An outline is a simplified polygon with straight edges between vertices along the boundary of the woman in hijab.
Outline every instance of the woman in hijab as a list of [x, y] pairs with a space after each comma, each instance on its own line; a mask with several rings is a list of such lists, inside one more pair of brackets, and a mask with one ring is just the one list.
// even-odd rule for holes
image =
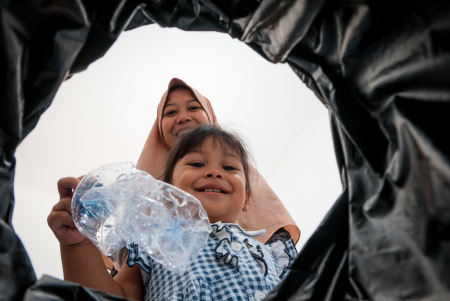
[[[146, 171], [154, 177], [159, 179], [169, 151], [177, 138], [183, 131], [202, 123], [217, 123], [216, 116], [208, 99], [180, 79], [174, 78], [169, 83], [168, 88], [162, 97], [157, 110], [157, 117], [147, 139], [137, 164], [138, 169]], [[300, 236], [300, 230], [280, 200], [261, 175], [254, 168], [250, 174], [252, 196], [248, 206], [240, 216], [239, 225], [245, 230], [256, 230], [265, 229], [266, 233], [256, 239], [265, 244], [276, 233], [283, 236], [289, 233], [296, 245]]]
[[[138, 169], [145, 171], [157, 179], [161, 179], [164, 166], [170, 149], [182, 132], [203, 123], [218, 123], [213, 109], [208, 99], [180, 79], [174, 78], [169, 83], [168, 88], [163, 95], [157, 109], [157, 117], [152, 127], [136, 165]], [[265, 244], [275, 242], [280, 239], [285, 241], [291, 238], [296, 245], [300, 236], [300, 230], [280, 200], [256, 169], [250, 168], [250, 182], [252, 194], [249, 201], [249, 206], [245, 206], [238, 222], [241, 227], [246, 230], [266, 230], [266, 234], [254, 238]], [[128, 253], [124, 247], [122, 250], [108, 258], [102, 254], [105, 265], [113, 277], [126, 261]]]

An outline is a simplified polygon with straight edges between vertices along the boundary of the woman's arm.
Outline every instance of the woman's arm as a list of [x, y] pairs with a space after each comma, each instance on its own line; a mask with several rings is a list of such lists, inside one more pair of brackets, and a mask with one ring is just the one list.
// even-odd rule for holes
[[98, 250], [93, 243], [82, 235], [77, 229], [74, 224], [71, 213], [71, 203], [74, 189], [79, 185], [79, 180], [75, 178], [64, 178], [58, 181], [58, 189], [60, 196], [60, 200], [53, 208], [47, 219], [49, 227], [50, 227], [59, 241], [64, 275], [64, 280], [75, 282], [79, 284], [106, 292], [133, 299], [142, 300], [143, 296], [143, 289], [141, 273], [138, 266], [134, 266], [133, 268], [125, 267], [117, 275], [114, 279], [110, 276], [104, 265], [103, 260]]
[[278, 240], [287, 241], [292, 238], [289, 232], [287, 231], [282, 227], [283, 228], [278, 229], [269, 239], [266, 243], [266, 245], [274, 243], [278, 241]]

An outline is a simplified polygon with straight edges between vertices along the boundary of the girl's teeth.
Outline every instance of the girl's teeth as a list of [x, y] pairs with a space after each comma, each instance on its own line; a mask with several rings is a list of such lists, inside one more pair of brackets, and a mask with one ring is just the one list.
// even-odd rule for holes
[[218, 189], [205, 189], [205, 192], [220, 192], [220, 190]]

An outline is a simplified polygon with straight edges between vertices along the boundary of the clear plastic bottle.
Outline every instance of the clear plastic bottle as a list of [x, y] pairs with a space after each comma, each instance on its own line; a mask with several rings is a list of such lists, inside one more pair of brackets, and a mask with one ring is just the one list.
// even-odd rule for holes
[[95, 244], [104, 255], [110, 256], [118, 251], [127, 244], [136, 243], [154, 259], [176, 273], [182, 272], [189, 264], [190, 259], [196, 257], [205, 244], [211, 229], [206, 212], [196, 198], [180, 189], [164, 182], [155, 179], [147, 173], [136, 169], [133, 163], [128, 162], [104, 165], [92, 171], [84, 177], [78, 186], [74, 194], [72, 204], [72, 216], [78, 230]]

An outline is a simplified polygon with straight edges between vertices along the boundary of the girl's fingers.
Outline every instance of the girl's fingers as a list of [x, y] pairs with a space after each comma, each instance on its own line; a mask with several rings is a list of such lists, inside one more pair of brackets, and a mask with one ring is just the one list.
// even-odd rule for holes
[[71, 207], [72, 199], [69, 197], [65, 197], [67, 198], [63, 198], [57, 203], [53, 206], [52, 211], [65, 211], [71, 214]]
[[58, 191], [61, 199], [67, 197], [72, 197], [73, 192], [79, 184], [80, 180], [76, 178], [72, 177], [65, 177], [67, 178], [62, 178], [58, 181], [57, 185], [58, 187]]
[[74, 223], [71, 215], [67, 211], [63, 211], [57, 210], [59, 211], [52, 211], [48, 217], [47, 220], [49, 226], [52, 230], [57, 231], [63, 228], [67, 227], [71, 228], [75, 228], [75, 224]]
[[74, 246], [89, 240], [80, 233], [76, 227], [71, 215], [69, 211], [65, 209], [69, 203], [65, 199], [60, 201], [57, 205], [56, 204], [47, 219], [48, 225], [55, 235], [61, 245]]
[[47, 222], [50, 228], [54, 233], [61, 245], [70, 246], [74, 246], [88, 242], [90, 241], [80, 233], [76, 227], [72, 217], [72, 211], [71, 209], [73, 192], [81, 181], [79, 179], [72, 177], [67, 177], [59, 180], [57, 185], [60, 198], [59, 202], [54, 205], [51, 212], [47, 218]]
[[72, 217], [71, 212], [71, 203], [72, 199], [67, 197], [62, 199], [56, 204], [54, 205], [50, 214], [49, 215], [47, 220], [49, 225], [52, 229], [64, 226], [68, 226], [74, 228], [75, 228]]

